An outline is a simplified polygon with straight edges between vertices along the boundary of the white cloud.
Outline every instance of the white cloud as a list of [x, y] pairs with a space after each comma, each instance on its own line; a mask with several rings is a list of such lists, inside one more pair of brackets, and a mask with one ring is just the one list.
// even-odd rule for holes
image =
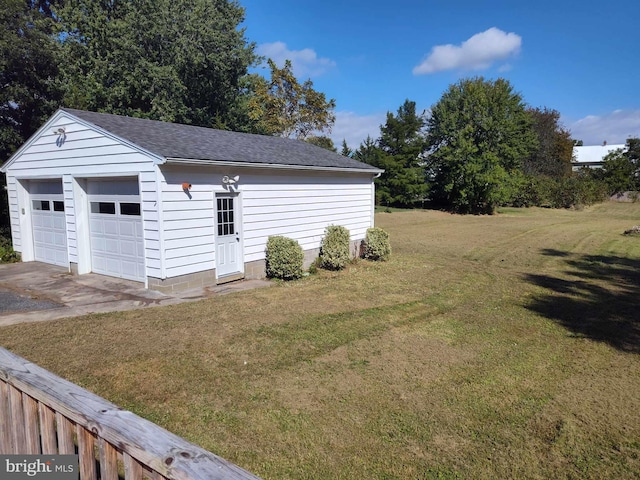
[[357, 149], [364, 140], [369, 136], [375, 140], [380, 136], [380, 125], [386, 121], [386, 113], [367, 115], [359, 115], [353, 112], [346, 111], [336, 112], [336, 121], [329, 136], [333, 141], [336, 147], [340, 150], [343, 139], [346, 140], [348, 146], [353, 150]]
[[627, 138], [631, 137], [640, 138], [640, 110], [623, 110], [617, 109], [607, 114], [598, 116], [594, 115], [589, 115], [583, 118], [573, 122], [565, 122], [571, 132], [572, 138], [583, 141], [585, 145], [600, 145], [606, 140], [608, 144], [621, 144], [625, 143]]
[[301, 81], [311, 77], [316, 77], [335, 67], [336, 63], [332, 60], [327, 58], [319, 58], [314, 50], [307, 48], [300, 50], [288, 50], [286, 43], [278, 42], [260, 44], [256, 49], [258, 55], [264, 56], [273, 60], [279, 68], [283, 67], [286, 60], [291, 60], [295, 76]]
[[452, 69], [479, 70], [488, 68], [495, 62], [501, 61], [518, 54], [522, 43], [522, 38], [513, 32], [507, 33], [497, 28], [493, 27], [485, 31], [474, 35], [459, 46], [450, 44], [435, 46], [424, 60], [412, 70], [414, 75], [429, 74]]

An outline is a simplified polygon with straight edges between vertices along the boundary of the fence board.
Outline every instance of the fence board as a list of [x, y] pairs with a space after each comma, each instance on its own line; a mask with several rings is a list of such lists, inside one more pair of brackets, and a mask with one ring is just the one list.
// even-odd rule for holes
[[15, 453], [21, 453], [26, 451], [26, 444], [25, 431], [24, 427], [25, 423], [21, 391], [11, 385], [9, 387], [9, 397], [11, 409], [11, 428], [13, 449]]
[[128, 454], [123, 454], [124, 460], [125, 480], [143, 480], [143, 466]]
[[42, 454], [57, 454], [55, 418], [55, 412], [44, 404], [39, 403], [40, 427], [42, 447]]
[[74, 426], [69, 420], [60, 413], [56, 412], [56, 419], [58, 442], [58, 446], [59, 454], [75, 454], [74, 435]]
[[102, 438], [98, 438], [100, 464], [101, 480], [118, 480], [118, 472], [117, 453], [116, 449]]
[[97, 479], [96, 468], [96, 459], [94, 449], [94, 436], [81, 425], [76, 425], [76, 431], [78, 444], [79, 464], [80, 480], [93, 480]]
[[25, 420], [24, 429], [25, 427], [25, 438], [26, 450], [20, 453], [33, 454], [41, 454], [40, 447], [39, 422], [37, 401], [31, 397], [23, 393], [23, 409]]
[[[141, 464], [171, 480], [260, 480], [256, 476], [216, 455], [197, 446], [128, 411], [122, 409], [100, 397], [0, 347], [0, 381], [8, 382], [10, 391], [11, 425], [25, 425], [21, 402], [16, 406], [14, 399], [16, 392], [20, 400], [22, 391], [56, 412], [59, 453], [74, 453], [72, 422], [78, 426], [78, 445], [85, 458], [89, 458], [89, 442], [91, 445], [91, 456], [93, 456], [93, 436], [103, 439], [122, 453], [125, 460], [129, 456], [138, 463], [138, 467], [130, 462], [130, 467], [134, 472]], [[24, 445], [24, 435], [14, 428], [13, 437], [16, 445]], [[85, 468], [90, 468], [88, 462]]]
[[0, 381], [0, 453], [5, 454], [10, 454], [14, 453], [11, 441], [11, 422], [10, 413], [9, 390], [9, 385], [2, 381]]

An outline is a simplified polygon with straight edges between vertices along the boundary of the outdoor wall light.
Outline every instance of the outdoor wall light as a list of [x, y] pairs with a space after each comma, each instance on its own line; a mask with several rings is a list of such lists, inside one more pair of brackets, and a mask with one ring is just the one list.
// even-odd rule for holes
[[231, 177], [227, 175], [226, 175], [222, 177], [222, 183], [229, 185], [232, 185], [238, 182], [240, 177], [238, 175]]
[[56, 140], [56, 145], [58, 146], [62, 146], [62, 145], [66, 139], [66, 132], [64, 127], [60, 127], [56, 129], [53, 129], [53, 133], [58, 136]]

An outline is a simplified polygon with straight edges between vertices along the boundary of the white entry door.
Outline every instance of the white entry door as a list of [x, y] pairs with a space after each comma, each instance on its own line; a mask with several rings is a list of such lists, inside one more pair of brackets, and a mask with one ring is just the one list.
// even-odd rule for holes
[[143, 228], [141, 213], [141, 205], [137, 179], [113, 180], [92, 180], [88, 182], [90, 209], [89, 217], [92, 271], [101, 274], [138, 281], [145, 281], [145, 270]]
[[239, 208], [237, 195], [229, 194], [216, 194], [216, 230], [215, 245], [216, 267], [216, 274], [218, 278], [241, 273], [243, 269], [241, 245], [242, 245], [241, 237]]

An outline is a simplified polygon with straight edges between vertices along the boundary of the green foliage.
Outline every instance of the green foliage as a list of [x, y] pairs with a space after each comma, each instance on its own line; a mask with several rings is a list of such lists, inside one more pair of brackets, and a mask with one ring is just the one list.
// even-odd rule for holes
[[381, 228], [374, 227], [367, 229], [363, 247], [363, 258], [370, 260], [385, 261], [389, 259], [391, 252], [391, 246], [389, 240], [389, 234]]
[[244, 19], [244, 9], [234, 1], [188, 0], [134, 0], [119, 2], [95, 2], [87, 0], [69, 0], [55, 12], [63, 39], [64, 61], [61, 65], [62, 77], [68, 87], [65, 98], [65, 105], [83, 109], [206, 126], [218, 125], [236, 102], [239, 92], [239, 80], [255, 60], [254, 45], [247, 43], [240, 25]]
[[270, 278], [277, 278], [285, 280], [299, 279], [303, 273], [303, 268], [304, 254], [301, 246], [295, 240], [281, 236], [269, 236], [266, 247], [266, 275]]
[[375, 180], [376, 184], [376, 200], [378, 204], [400, 206], [411, 206], [425, 198], [427, 191], [424, 169], [422, 163], [422, 157], [425, 147], [425, 143], [422, 130], [425, 123], [424, 118], [416, 113], [416, 103], [406, 100], [404, 104], [399, 108], [395, 116], [388, 111], [386, 124], [381, 127], [381, 136], [376, 145], [369, 137], [356, 153], [355, 158], [384, 170], [381, 176]]
[[293, 74], [291, 61], [287, 60], [282, 68], [278, 68], [274, 61], [269, 59], [268, 64], [272, 76], [269, 81], [260, 76], [254, 76], [252, 91], [249, 95], [247, 106], [249, 119], [255, 122], [256, 129], [267, 134], [300, 139], [306, 139], [314, 132], [330, 131], [335, 121], [335, 100], [331, 99], [327, 101], [325, 95], [313, 89], [313, 83], [309, 78], [301, 85]]
[[54, 24], [51, 16], [47, 14], [48, 4], [41, 2], [18, 0], [2, 0], [0, 11], [0, 162], [4, 162], [22, 144], [28, 139], [57, 108], [62, 97], [61, 83], [58, 79], [58, 70], [61, 60], [59, 43], [53, 40], [51, 34]]
[[337, 153], [337, 149], [330, 138], [325, 136], [310, 136], [305, 140], [306, 142]]
[[537, 206], [551, 208], [568, 208], [594, 204], [603, 201], [607, 195], [605, 183], [594, 177], [592, 171], [578, 172], [569, 177], [563, 178], [555, 178], [544, 176], [529, 176], [523, 177], [508, 204], [518, 207], [526, 207]]
[[530, 155], [524, 158], [523, 170], [526, 175], [542, 175], [557, 178], [567, 177], [571, 175], [574, 142], [569, 131], [564, 128], [559, 122], [560, 112], [546, 108], [542, 109], [538, 108], [530, 108], [526, 110], [532, 121], [532, 126], [538, 141], [538, 146], [532, 151]]
[[332, 270], [341, 270], [348, 264], [351, 259], [350, 250], [350, 234], [348, 229], [342, 226], [331, 225], [326, 228], [324, 237], [322, 241], [320, 255], [320, 266], [325, 269]]
[[602, 169], [599, 173], [607, 185], [609, 194], [615, 194], [627, 191], [640, 190], [640, 139], [636, 138], [628, 138], [625, 149], [618, 149], [610, 153], [605, 157]]
[[19, 253], [14, 251], [11, 240], [3, 236], [0, 236], [0, 263], [11, 263], [20, 262], [21, 258]]
[[509, 200], [518, 181], [514, 181], [514, 176], [521, 172], [522, 160], [538, 145], [531, 126], [531, 118], [526, 112], [521, 96], [514, 92], [509, 82], [503, 79], [493, 81], [480, 78], [465, 79], [449, 87], [440, 100], [432, 108], [430, 117], [427, 122], [428, 130], [428, 176], [433, 179], [432, 198], [455, 211], [463, 213], [493, 213], [496, 206]]
[[353, 157], [354, 153], [348, 146], [345, 138], [343, 141], [341, 147], [341, 152], [340, 150], [341, 155], [345, 156], [350, 158]]

